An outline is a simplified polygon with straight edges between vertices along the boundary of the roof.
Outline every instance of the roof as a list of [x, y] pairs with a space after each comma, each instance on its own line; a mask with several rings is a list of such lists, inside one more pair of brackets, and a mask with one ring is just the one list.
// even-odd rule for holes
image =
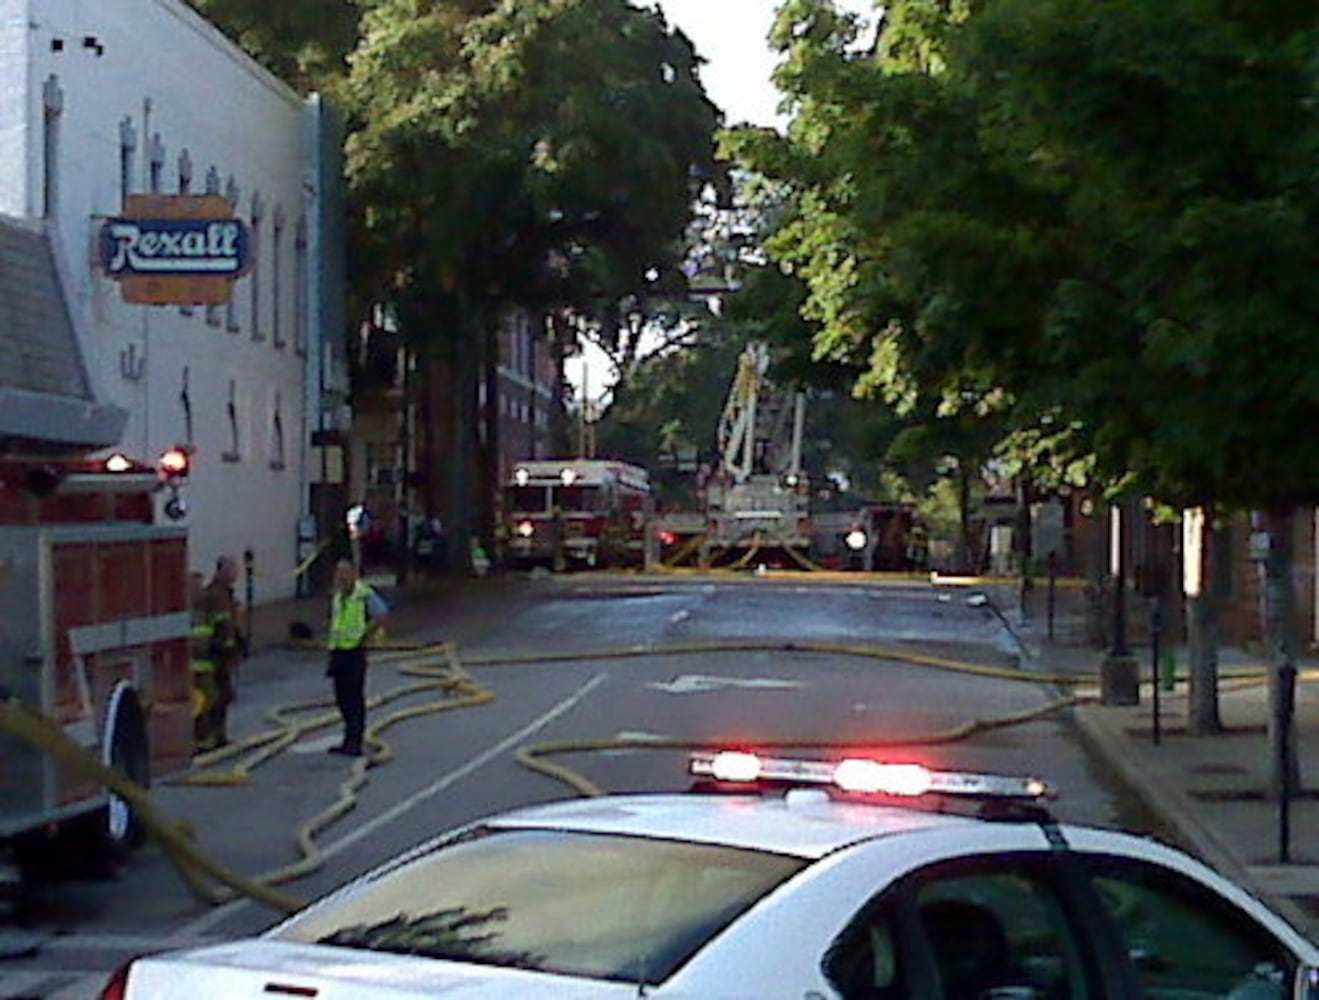
[[980, 821], [963, 816], [899, 807], [832, 801], [823, 790], [803, 789], [785, 796], [677, 794], [661, 795], [613, 795], [600, 798], [583, 798], [529, 807], [496, 817], [490, 825], [505, 827], [550, 827], [561, 830], [677, 839], [771, 852], [814, 860], [860, 841], [936, 828], [970, 827]]
[[50, 239], [42, 224], [0, 216], [0, 355], [6, 362], [0, 366], [0, 449], [11, 446], [93, 450], [118, 444], [126, 421], [126, 411], [95, 400]]

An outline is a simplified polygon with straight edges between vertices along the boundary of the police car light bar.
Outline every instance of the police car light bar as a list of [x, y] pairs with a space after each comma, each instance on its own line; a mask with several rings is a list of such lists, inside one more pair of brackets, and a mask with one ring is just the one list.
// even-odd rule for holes
[[931, 770], [919, 764], [889, 763], [863, 758], [848, 758], [836, 763], [793, 758], [766, 757], [744, 751], [720, 751], [715, 753], [694, 754], [689, 761], [690, 774], [732, 784], [787, 783], [831, 785], [846, 792], [904, 797], [917, 797], [929, 794], [982, 798], [1003, 798], [1036, 800], [1054, 797], [1055, 793], [1046, 781], [1035, 777]]

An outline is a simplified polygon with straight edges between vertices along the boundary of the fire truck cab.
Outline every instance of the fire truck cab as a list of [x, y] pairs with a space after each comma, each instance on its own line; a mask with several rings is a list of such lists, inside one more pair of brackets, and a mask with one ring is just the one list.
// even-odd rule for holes
[[[0, 456], [0, 697], [11, 698], [53, 720], [72, 740], [139, 785], [149, 786], [153, 775], [185, 767], [191, 754], [192, 730], [187, 533], [181, 525], [156, 523], [155, 511], [163, 480], [157, 468], [114, 455], [107, 460], [20, 457]], [[0, 729], [0, 843], [10, 846], [21, 870], [59, 855], [79, 855], [95, 865], [116, 858], [141, 841], [142, 833], [129, 806], [14, 734]], [[177, 490], [168, 487], [169, 502], [178, 503]]]
[[616, 461], [585, 459], [524, 461], [516, 466], [503, 492], [505, 531], [505, 561], [513, 567], [548, 566], [557, 570], [643, 564], [646, 524], [653, 506], [648, 472], [639, 467]]

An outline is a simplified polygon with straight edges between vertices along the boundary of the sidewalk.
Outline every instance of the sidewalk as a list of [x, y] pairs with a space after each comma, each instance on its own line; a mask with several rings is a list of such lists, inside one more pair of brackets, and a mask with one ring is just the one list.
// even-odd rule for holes
[[[1264, 670], [1264, 660], [1235, 648], [1220, 649], [1219, 715], [1225, 731], [1211, 736], [1188, 736], [1185, 649], [1180, 649], [1175, 688], [1158, 690], [1157, 736], [1150, 647], [1133, 647], [1141, 677], [1138, 706], [1102, 705], [1098, 677], [1105, 652], [1088, 644], [1078, 617], [1062, 612], [1055, 618], [1054, 639], [1050, 641], [1044, 621], [1007, 613], [1032, 669], [1046, 674], [1090, 676], [1095, 680], [1076, 686], [1074, 694], [1091, 699], [1075, 708], [1075, 718], [1084, 740], [1181, 846], [1259, 896], [1313, 939], [1319, 941], [1319, 659], [1310, 656], [1298, 662], [1294, 751], [1300, 764], [1301, 788], [1293, 791], [1286, 819], [1279, 801], [1268, 794], [1274, 751], [1268, 734], [1269, 700], [1266, 676], [1236, 680], [1236, 675]], [[1289, 862], [1280, 863], [1285, 842]]]

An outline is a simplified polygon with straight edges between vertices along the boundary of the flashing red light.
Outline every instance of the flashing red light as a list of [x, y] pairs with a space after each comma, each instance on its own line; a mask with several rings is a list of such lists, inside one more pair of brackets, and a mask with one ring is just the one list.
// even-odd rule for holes
[[186, 448], [176, 446], [165, 451], [158, 460], [158, 467], [161, 474], [169, 478], [182, 478], [187, 476], [190, 468], [190, 456]]
[[677, 540], [677, 535], [674, 531], [664, 530], [659, 533], [659, 539], [663, 545], [673, 545]]

